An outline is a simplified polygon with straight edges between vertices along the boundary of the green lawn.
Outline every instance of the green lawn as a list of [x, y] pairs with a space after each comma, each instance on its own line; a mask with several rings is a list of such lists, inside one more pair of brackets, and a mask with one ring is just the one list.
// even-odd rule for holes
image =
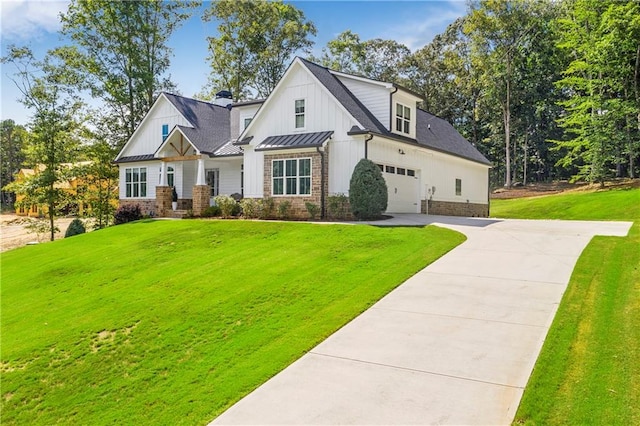
[[578, 193], [492, 202], [492, 214], [497, 217], [540, 218], [586, 220], [602, 219], [635, 221], [628, 237], [595, 237], [579, 259], [524, 394], [513, 424], [542, 425], [625, 425], [640, 424], [640, 189]]
[[110, 228], [51, 243], [21, 248], [2, 254], [1, 321], [2, 424], [204, 424], [317, 344], [417, 271], [463, 241], [463, 235], [440, 228], [383, 228], [364, 226], [193, 220], [189, 221], [147, 221]]

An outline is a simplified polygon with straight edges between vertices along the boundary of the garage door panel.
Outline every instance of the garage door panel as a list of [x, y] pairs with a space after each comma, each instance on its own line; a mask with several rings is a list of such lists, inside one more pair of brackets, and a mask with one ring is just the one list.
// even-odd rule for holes
[[416, 177], [387, 173], [383, 173], [388, 189], [388, 202], [387, 213], [419, 213], [418, 196], [419, 182]]

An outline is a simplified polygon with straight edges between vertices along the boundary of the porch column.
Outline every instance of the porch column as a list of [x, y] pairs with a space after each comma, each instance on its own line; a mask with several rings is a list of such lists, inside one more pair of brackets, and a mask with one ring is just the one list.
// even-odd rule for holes
[[163, 162], [161, 164], [161, 170], [159, 186], [163, 186], [167, 185], [167, 163]]
[[205, 168], [204, 159], [200, 158], [199, 160], [198, 158], [197, 170], [197, 174], [196, 185], [207, 185], [205, 177]]

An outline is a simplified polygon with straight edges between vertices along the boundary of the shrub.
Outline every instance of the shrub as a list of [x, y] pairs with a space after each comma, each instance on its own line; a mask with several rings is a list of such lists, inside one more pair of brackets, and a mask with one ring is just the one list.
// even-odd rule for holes
[[347, 208], [348, 206], [348, 197], [343, 194], [338, 194], [334, 195], [327, 196], [327, 204], [329, 215], [332, 219], [346, 219], [348, 212]]
[[141, 210], [139, 205], [135, 204], [136, 205], [124, 205], [119, 207], [114, 216], [114, 225], [122, 224], [133, 221], [140, 220], [142, 216]]
[[289, 214], [291, 207], [291, 202], [287, 200], [283, 201], [278, 204], [278, 216], [283, 219], [285, 219], [289, 218]]
[[201, 217], [217, 217], [221, 215], [222, 214], [221, 209], [220, 207], [216, 205], [217, 206], [211, 206], [204, 210], [204, 211], [201, 215]]
[[217, 206], [219, 206], [223, 217], [232, 217], [237, 204], [234, 198], [227, 195], [219, 195], [213, 198]]
[[261, 200], [260, 218], [265, 219], [275, 218], [275, 201], [271, 197], [266, 197]]
[[388, 195], [386, 183], [378, 166], [368, 159], [362, 159], [355, 167], [350, 181], [349, 200], [351, 210], [354, 216], [359, 219], [370, 219], [378, 217], [387, 209]]
[[240, 206], [242, 210], [243, 217], [250, 219], [259, 217], [261, 208], [260, 203], [255, 199], [251, 199], [245, 198], [240, 201]]
[[65, 238], [80, 234], [82, 234], [86, 232], [85, 226], [83, 222], [79, 218], [75, 218], [69, 225], [65, 233]]
[[320, 210], [319, 206], [316, 204], [309, 202], [305, 202], [305, 206], [309, 215], [311, 220], [315, 220]]

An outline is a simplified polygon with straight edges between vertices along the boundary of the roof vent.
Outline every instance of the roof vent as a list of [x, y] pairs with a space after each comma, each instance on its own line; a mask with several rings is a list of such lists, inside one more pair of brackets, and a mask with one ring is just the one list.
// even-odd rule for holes
[[216, 93], [215, 97], [214, 104], [219, 106], [228, 107], [232, 104], [232, 92], [225, 90]]

